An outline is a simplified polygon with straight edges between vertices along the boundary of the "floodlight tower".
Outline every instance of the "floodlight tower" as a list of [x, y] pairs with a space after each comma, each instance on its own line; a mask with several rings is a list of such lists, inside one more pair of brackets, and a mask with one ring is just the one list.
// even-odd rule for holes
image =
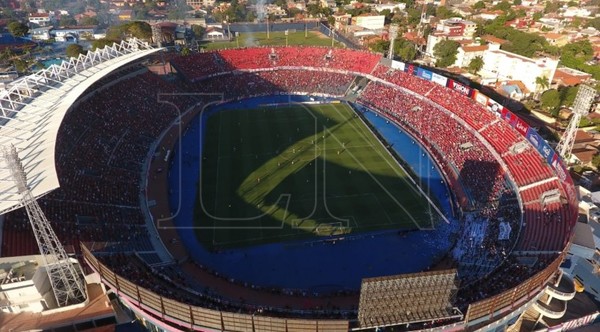
[[152, 35], [152, 39], [160, 49], [161, 46], [162, 44], [162, 31], [160, 27], [156, 24], [155, 24], [151, 26]]
[[580, 120], [583, 116], [587, 115], [595, 97], [596, 91], [591, 87], [587, 85], [580, 85], [579, 89], [574, 101], [573, 108], [573, 114], [569, 123], [560, 141], [557, 146], [556, 150], [566, 163], [569, 160], [574, 143]]
[[40, 252], [42, 256], [57, 303], [61, 307], [84, 302], [87, 298], [85, 286], [62, 246], [40, 207], [27, 185], [26, 173], [17, 152], [16, 148], [12, 145], [9, 147], [4, 147], [1, 156], [15, 183], [18, 192], [20, 196], [20, 202], [26, 209]]
[[423, 4], [419, 22], [417, 28], [417, 39], [415, 45], [416, 51], [420, 54], [424, 53], [423, 47], [421, 46], [419, 42], [420, 42], [421, 38], [424, 38], [425, 29], [425, 25], [429, 23], [429, 19], [427, 16], [427, 2], [426, 0]]
[[394, 51], [395, 39], [397, 38], [399, 27], [397, 24], [391, 24], [389, 28], [389, 32], [390, 44], [388, 54], [388, 59], [393, 60], [394, 56]]

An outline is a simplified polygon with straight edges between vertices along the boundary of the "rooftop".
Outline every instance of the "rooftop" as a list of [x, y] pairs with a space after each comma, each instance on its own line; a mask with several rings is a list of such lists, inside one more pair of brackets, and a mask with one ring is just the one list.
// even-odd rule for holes
[[505, 39], [498, 38], [492, 35], [485, 35], [481, 37], [484, 40], [490, 43], [504, 44], [509, 42], [507, 41], [509, 40], [503, 40]]
[[488, 49], [488, 46], [486, 45], [480, 45], [476, 46], [464, 46], [462, 47], [464, 52], [466, 53], [469, 52], [482, 52]]

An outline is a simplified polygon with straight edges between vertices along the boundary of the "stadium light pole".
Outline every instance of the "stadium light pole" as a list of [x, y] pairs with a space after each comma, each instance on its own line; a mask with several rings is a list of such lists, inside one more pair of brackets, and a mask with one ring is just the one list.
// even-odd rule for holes
[[307, 38], [307, 24], [305, 21], [305, 38]]
[[287, 30], [285, 30], [286, 43], [286, 47], [288, 47], [288, 37], [289, 31]]
[[235, 32], [236, 39], [236, 43], [238, 49], [239, 47], [239, 32]]
[[270, 39], [269, 28], [269, 19], [267, 14], [266, 19], [266, 25], [267, 35], [267, 39]]
[[332, 40], [331, 47], [334, 47], [335, 37], [335, 29], [332, 28], [331, 30]]

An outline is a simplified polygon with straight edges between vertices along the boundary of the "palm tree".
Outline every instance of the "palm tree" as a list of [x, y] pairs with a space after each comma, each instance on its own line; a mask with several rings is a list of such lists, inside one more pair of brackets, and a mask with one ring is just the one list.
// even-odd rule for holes
[[483, 60], [482, 56], [477, 56], [471, 60], [468, 66], [469, 71], [473, 74], [476, 75], [477, 75], [479, 71], [483, 68], [484, 64], [484, 60]]
[[538, 76], [535, 81], [536, 87], [536, 99], [538, 99], [540, 94], [545, 90], [549, 88], [550, 85], [549, 82], [548, 78], [545, 76]]

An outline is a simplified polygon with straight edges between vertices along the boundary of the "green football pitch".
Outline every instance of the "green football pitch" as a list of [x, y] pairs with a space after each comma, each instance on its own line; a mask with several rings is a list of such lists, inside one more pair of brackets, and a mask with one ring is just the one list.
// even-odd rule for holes
[[197, 234], [202, 243], [210, 248], [228, 248], [334, 235], [338, 236], [382, 229], [428, 229], [432, 227], [431, 209], [428, 201], [408, 178], [407, 174], [363, 121], [347, 104], [295, 105], [272, 107], [267, 106], [249, 110], [224, 110], [209, 116], [205, 127], [199, 193], [194, 213]]

